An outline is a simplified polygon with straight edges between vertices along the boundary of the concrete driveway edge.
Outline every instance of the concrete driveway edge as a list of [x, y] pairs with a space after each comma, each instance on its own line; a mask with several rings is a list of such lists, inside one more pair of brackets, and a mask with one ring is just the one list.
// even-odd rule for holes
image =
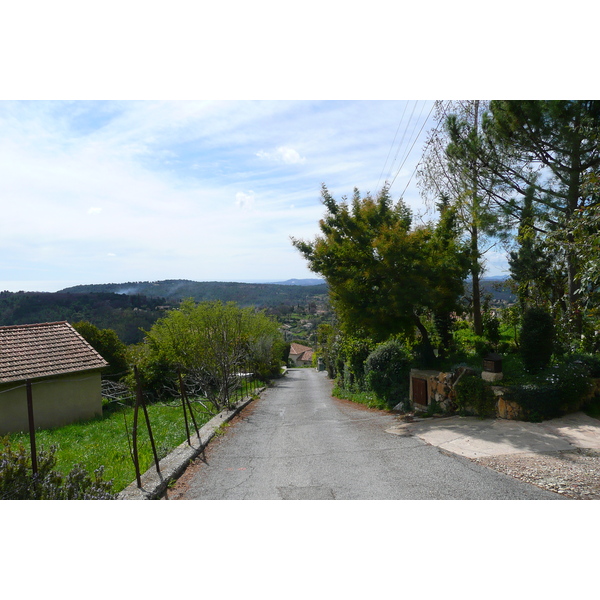
[[257, 389], [254, 395], [241, 400], [231, 409], [223, 411], [214, 417], [199, 429], [199, 436], [194, 433], [190, 438], [190, 442], [185, 441], [159, 462], [160, 475], [154, 466], [147, 470], [141, 477], [142, 488], [138, 488], [136, 479], [117, 495], [117, 500], [145, 500], [158, 499], [164, 492], [170, 483], [180, 477], [192, 461], [200, 455], [221, 426], [229, 421], [267, 388], [263, 387]]

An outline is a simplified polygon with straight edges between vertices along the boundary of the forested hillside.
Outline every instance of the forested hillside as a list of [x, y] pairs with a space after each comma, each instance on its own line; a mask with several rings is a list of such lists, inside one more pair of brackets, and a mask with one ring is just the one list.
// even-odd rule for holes
[[137, 343], [143, 339], [142, 329], [147, 330], [170, 308], [176, 307], [182, 299], [191, 298], [198, 302], [214, 300], [225, 302], [233, 301], [242, 307], [252, 306], [269, 309], [272, 314], [287, 314], [298, 308], [315, 311], [327, 307], [327, 287], [322, 285], [246, 284], [241, 283], [197, 282], [182, 280], [171, 280], [155, 282], [134, 282], [119, 284], [103, 284], [73, 287], [53, 293], [35, 292], [0, 292], [0, 325], [9, 325], [66, 320], [70, 322], [87, 321], [102, 329], [113, 329], [125, 344]]
[[0, 293], [0, 325], [10, 325], [60, 321], [65, 320], [71, 322], [87, 321], [102, 329], [107, 328], [113, 329], [124, 343], [128, 344], [140, 342], [144, 338], [140, 328], [149, 329], [155, 321], [165, 313], [165, 309], [176, 304], [170, 304], [165, 298], [150, 298], [139, 295], [129, 296], [111, 293], [89, 293], [73, 294], [61, 292], [52, 293], [34, 292], [22, 292], [14, 293], [5, 291]]
[[326, 284], [316, 285], [294, 285], [225, 282], [199, 282], [187, 280], [166, 280], [150, 282], [131, 282], [116, 284], [104, 284], [84, 285], [67, 288], [60, 291], [71, 293], [93, 293], [104, 292], [128, 295], [139, 294], [150, 297], [159, 297], [174, 301], [191, 298], [197, 302], [219, 300], [224, 302], [233, 301], [241, 306], [274, 307], [282, 304], [293, 305], [304, 305], [310, 302], [324, 301], [327, 296], [327, 288]]

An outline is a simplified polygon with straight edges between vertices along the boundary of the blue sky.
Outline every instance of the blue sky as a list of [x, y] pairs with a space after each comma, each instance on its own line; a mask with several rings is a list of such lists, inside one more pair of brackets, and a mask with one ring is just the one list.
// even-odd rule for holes
[[[275, 2], [203, 4], [175, 0], [169, 5], [107, 0], [99, 11], [68, 0], [13, 3], [3, 11], [0, 49], [3, 53], [0, 104], [0, 289], [52, 291], [78, 284], [168, 279], [243, 281], [314, 277], [288, 238], [316, 236], [323, 209], [318, 197], [323, 182], [338, 199], [354, 190], [375, 192], [390, 178], [395, 200], [402, 195], [417, 215], [426, 212], [413, 173], [422, 153], [426, 131], [435, 124], [426, 118], [435, 98], [593, 97], [595, 80], [584, 63], [576, 71], [566, 51], [535, 65], [535, 78], [529, 69], [516, 68], [526, 56], [536, 56], [546, 39], [537, 7], [514, 3], [482, 15], [486, 26], [477, 28], [461, 16], [482, 8], [469, 1], [406, 6], [398, 14], [382, 1], [339, 9], [339, 3], [309, 2], [285, 14]], [[577, 25], [577, 52], [594, 57], [595, 20], [578, 18], [579, 11], [546, 10], [542, 19], [544, 26]], [[513, 26], [516, 6], [522, 28], [528, 20], [537, 26], [516, 44], [499, 43]], [[505, 271], [504, 257], [488, 252], [488, 276]], [[555, 92], [558, 71], [562, 91]]]
[[4, 101], [0, 102], [0, 196], [4, 205], [0, 232], [0, 289], [54, 291], [69, 285], [182, 278], [203, 281], [268, 281], [314, 277], [290, 242], [290, 237], [313, 238], [318, 232], [318, 220], [323, 214], [319, 188], [324, 182], [335, 197], [350, 196], [354, 187], [375, 193], [389, 179], [393, 198], [403, 197], [418, 216], [426, 212], [413, 174], [422, 152], [427, 131], [436, 124], [431, 119], [432, 101], [307, 101]]

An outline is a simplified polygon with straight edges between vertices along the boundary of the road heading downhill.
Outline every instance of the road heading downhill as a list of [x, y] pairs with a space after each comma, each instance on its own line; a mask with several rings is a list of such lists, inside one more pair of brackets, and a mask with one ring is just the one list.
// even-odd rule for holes
[[301, 500], [306, 499], [419, 500], [442, 499], [558, 499], [557, 495], [483, 467], [463, 458], [446, 454], [416, 437], [391, 435], [385, 431], [398, 422], [394, 415], [333, 398], [331, 394], [332, 384], [325, 373], [309, 368], [292, 369], [241, 413], [224, 434], [210, 444], [204, 456], [196, 460], [175, 487], [168, 492], [168, 499], [265, 499]]

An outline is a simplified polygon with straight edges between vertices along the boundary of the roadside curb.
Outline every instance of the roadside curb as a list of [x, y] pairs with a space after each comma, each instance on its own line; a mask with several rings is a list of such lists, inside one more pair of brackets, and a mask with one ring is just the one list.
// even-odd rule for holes
[[134, 481], [116, 495], [118, 500], [145, 500], [158, 499], [164, 492], [170, 483], [180, 477], [185, 471], [191, 462], [202, 453], [219, 428], [225, 423], [229, 421], [264, 391], [267, 387], [261, 387], [256, 390], [253, 395], [240, 400], [232, 409], [222, 411], [200, 428], [199, 435], [195, 434], [190, 437], [190, 441], [185, 441], [159, 462], [160, 475], [154, 466], [150, 467], [141, 477], [142, 488], [137, 488], [137, 481]]

